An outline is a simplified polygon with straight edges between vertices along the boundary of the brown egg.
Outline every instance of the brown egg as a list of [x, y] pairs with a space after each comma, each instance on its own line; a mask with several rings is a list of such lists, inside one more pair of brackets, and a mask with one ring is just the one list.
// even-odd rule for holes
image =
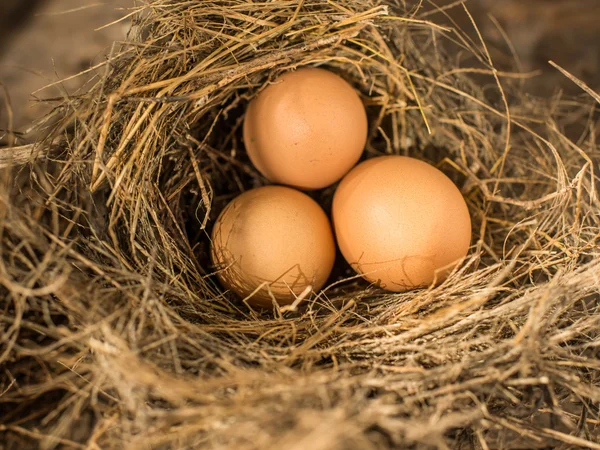
[[250, 158], [255, 167], [270, 181], [307, 190], [323, 188], [341, 179], [359, 160], [367, 140], [367, 116], [363, 105], [356, 91], [343, 79], [330, 71], [314, 68], [305, 68], [285, 73], [259, 94], [249, 105], [244, 122], [244, 141]]
[[313, 291], [318, 291], [325, 283], [333, 267], [335, 256], [335, 244], [329, 219], [319, 205], [305, 194], [291, 188], [276, 186], [267, 186], [245, 192], [229, 203], [217, 219], [212, 234], [211, 256], [218, 270], [217, 274], [223, 285], [243, 298], [248, 298], [248, 303], [254, 306], [272, 308], [272, 297], [281, 305], [290, 304], [309, 287]]
[[471, 222], [468, 208], [460, 191], [447, 176], [434, 167], [420, 160], [399, 156], [383, 156], [365, 161], [352, 170], [341, 182], [335, 194], [333, 204], [333, 220], [338, 244], [345, 258], [357, 272], [369, 281], [377, 282], [386, 290], [398, 292], [426, 286], [443, 281], [467, 253], [471, 238]]

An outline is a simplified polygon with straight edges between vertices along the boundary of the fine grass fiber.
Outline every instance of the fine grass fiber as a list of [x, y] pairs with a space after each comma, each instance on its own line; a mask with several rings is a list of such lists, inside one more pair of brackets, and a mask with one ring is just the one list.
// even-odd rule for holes
[[[446, 8], [400, 0], [347, 0], [331, 1], [159, 0], [129, 11], [134, 24], [131, 34], [96, 71], [95, 84], [84, 94], [57, 100], [54, 112], [37, 124], [38, 143], [26, 147], [10, 132], [2, 156], [3, 173], [0, 200], [0, 449], [270, 449], [305, 450], [564, 448], [600, 448], [600, 205], [597, 193], [599, 156], [597, 105], [588, 94], [577, 99], [533, 99], [522, 91], [525, 75], [495, 69], [489, 52], [473, 23], [467, 33], [454, 26]], [[450, 176], [465, 196], [473, 221], [473, 243], [466, 261], [442, 285], [395, 295], [357, 278], [340, 257], [326, 290], [265, 314], [251, 309], [219, 285], [209, 258], [209, 235], [216, 216], [236, 194], [267, 183], [250, 164], [240, 137], [247, 102], [279, 74], [303, 66], [322, 66], [341, 75], [360, 91], [369, 115], [370, 133], [364, 159], [385, 154], [409, 155], [430, 162]], [[329, 211], [334, 187], [310, 194]], [[458, 3], [451, 9], [469, 19], [468, 10]]]

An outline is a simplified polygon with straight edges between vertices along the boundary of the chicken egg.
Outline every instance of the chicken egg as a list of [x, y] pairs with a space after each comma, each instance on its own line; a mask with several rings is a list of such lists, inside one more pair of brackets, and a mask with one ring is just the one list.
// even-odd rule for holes
[[302, 68], [282, 75], [260, 93], [250, 104], [247, 110], [243, 126], [244, 142], [251, 162], [270, 181], [306, 190], [320, 189], [330, 185], [342, 178], [359, 160], [366, 143], [368, 126], [365, 109], [359, 96], [352, 86], [339, 76], [327, 70], [316, 68]]
[[342, 254], [355, 270], [370, 282], [378, 283], [386, 290], [399, 292], [443, 281], [468, 252], [471, 238], [471, 220], [466, 203], [460, 191], [448, 177], [435, 167], [417, 159], [400, 156], [384, 156], [370, 159], [358, 165], [344, 177], [334, 195], [332, 215], [336, 237]]
[[217, 275], [224, 286], [247, 300], [249, 304], [256, 307], [271, 308], [274, 300], [280, 305], [291, 304], [301, 294], [320, 290], [331, 273], [335, 257], [335, 243], [329, 219], [320, 206], [306, 194], [290, 188], [278, 186], [267, 186], [244, 192], [229, 203], [221, 213], [216, 222], [212, 234], [211, 257], [217, 269]]

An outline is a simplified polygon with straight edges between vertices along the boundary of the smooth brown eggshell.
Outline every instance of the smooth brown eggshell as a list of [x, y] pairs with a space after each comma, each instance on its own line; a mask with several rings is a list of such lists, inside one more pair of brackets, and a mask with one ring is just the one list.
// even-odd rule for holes
[[370, 159], [360, 164], [344, 177], [334, 196], [333, 207], [333, 220], [338, 244], [343, 255], [356, 271], [368, 280], [377, 283], [386, 290], [399, 292], [443, 281], [468, 252], [471, 238], [471, 220], [467, 206], [460, 191], [448, 177], [436, 168], [420, 160], [401, 156], [384, 156]]
[[359, 160], [367, 140], [367, 116], [363, 105], [356, 91], [341, 77], [324, 69], [312, 68], [304, 68], [282, 75], [260, 93], [249, 105], [244, 122], [244, 141], [249, 157], [256, 168], [270, 181], [306, 190], [319, 189], [330, 185], [342, 178]]
[[290, 188], [278, 186], [266, 186], [245, 192], [229, 203], [217, 219], [213, 230], [211, 251], [213, 262], [218, 270], [217, 274], [223, 285], [248, 301], [254, 307], [272, 308], [272, 297], [281, 305], [290, 304], [309, 286], [316, 292], [324, 285], [333, 267], [335, 256], [335, 246], [333, 234], [329, 220], [322, 208], [306, 194]]

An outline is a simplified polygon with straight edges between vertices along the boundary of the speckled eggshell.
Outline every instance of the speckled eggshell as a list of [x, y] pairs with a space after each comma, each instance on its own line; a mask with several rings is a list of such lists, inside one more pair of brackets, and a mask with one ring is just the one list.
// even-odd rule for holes
[[244, 141], [249, 157], [256, 168], [270, 181], [306, 190], [319, 189], [330, 185], [342, 178], [359, 160], [366, 143], [368, 127], [365, 109], [355, 89], [342, 78], [327, 70], [315, 68], [303, 68], [283, 74], [262, 91], [249, 105], [244, 122]]
[[278, 186], [266, 186], [245, 192], [229, 203], [217, 219], [212, 234], [211, 256], [217, 270], [217, 274], [222, 284], [256, 307], [272, 308], [272, 297], [280, 305], [291, 304], [309, 285], [313, 291], [318, 291], [324, 285], [333, 267], [335, 256], [335, 243], [329, 219], [319, 205], [304, 193], [290, 188]]
[[338, 244], [344, 257], [358, 273], [368, 280], [377, 283], [386, 290], [399, 292], [430, 285], [444, 280], [452, 270], [468, 252], [471, 238], [471, 220], [466, 203], [460, 191], [448, 177], [435, 167], [417, 159], [400, 156], [384, 156], [370, 159], [360, 164], [344, 177], [335, 194], [333, 204], [333, 221]]

